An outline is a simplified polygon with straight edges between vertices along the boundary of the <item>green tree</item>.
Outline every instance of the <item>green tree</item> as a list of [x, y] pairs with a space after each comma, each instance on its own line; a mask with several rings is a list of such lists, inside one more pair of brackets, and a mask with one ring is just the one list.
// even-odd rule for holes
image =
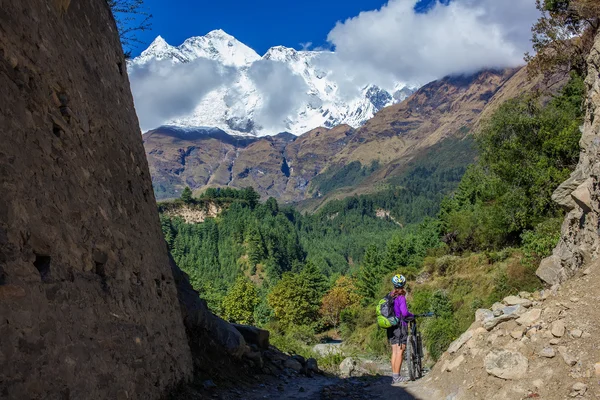
[[190, 188], [187, 186], [186, 186], [182, 193], [180, 198], [184, 203], [189, 204], [193, 203], [194, 200], [192, 196], [192, 192]]
[[321, 301], [323, 294], [326, 289], [326, 281], [324, 277], [310, 261], [300, 273], [294, 273], [288, 272], [283, 274], [281, 279], [273, 288], [268, 297], [268, 302], [273, 311], [276, 318], [285, 328], [295, 325], [309, 325], [314, 323], [318, 320]]
[[340, 316], [343, 310], [353, 307], [357, 307], [361, 299], [357, 291], [354, 280], [345, 276], [340, 276], [336, 281], [333, 287], [323, 296], [320, 313], [326, 326], [332, 326], [337, 329], [337, 328], [340, 323]]
[[234, 284], [229, 290], [222, 303], [222, 309], [224, 318], [232, 322], [243, 324], [253, 324], [255, 310], [260, 301], [256, 286], [247, 278], [243, 276], [239, 276]]
[[247, 240], [248, 244], [248, 257], [250, 262], [253, 267], [263, 260], [265, 253], [263, 242], [261, 235], [256, 225], [252, 225], [249, 231]]
[[357, 275], [357, 279], [356, 284], [358, 292], [362, 298], [365, 305], [374, 300], [379, 291], [379, 288], [383, 274], [384, 274], [381, 268], [381, 256], [376, 246], [370, 245], [366, 250], [363, 261]]
[[536, 0], [536, 6], [542, 14], [532, 29], [532, 41], [535, 55], [526, 54], [530, 74], [535, 75], [539, 73], [549, 74], [559, 71], [574, 71], [583, 76], [586, 71], [586, 59], [593, 45], [595, 36], [600, 26], [600, 3], [596, 0]]

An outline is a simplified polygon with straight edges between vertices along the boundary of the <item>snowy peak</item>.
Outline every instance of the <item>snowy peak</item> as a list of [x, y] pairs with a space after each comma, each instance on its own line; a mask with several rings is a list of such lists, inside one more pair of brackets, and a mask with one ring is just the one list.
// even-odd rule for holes
[[205, 58], [217, 61], [226, 66], [241, 67], [249, 65], [261, 58], [255, 51], [222, 30], [214, 30], [203, 36], [192, 37], [185, 40], [181, 45], [176, 47], [170, 45], [159, 35], [141, 55], [134, 60], [134, 64], [143, 64], [153, 59], [162, 60], [171, 60], [174, 62], [189, 62], [199, 58]]
[[230, 35], [221, 30], [214, 30], [203, 36], [188, 38], [178, 49], [190, 60], [202, 57], [218, 61], [227, 66], [241, 67], [246, 66], [261, 58], [255, 51], [242, 43]]
[[299, 135], [318, 127], [332, 127], [343, 123], [358, 128], [383, 108], [403, 100], [415, 90], [401, 81], [385, 88], [371, 84], [357, 84], [342, 71], [335, 70], [335, 53], [328, 51], [308, 51], [279, 46], [272, 47], [261, 57], [255, 51], [222, 30], [214, 30], [203, 36], [191, 37], [178, 46], [172, 46], [159, 36], [140, 56], [130, 61], [132, 68], [156, 60], [170, 60], [173, 64], [173, 74], [177, 77], [178, 63], [189, 63], [197, 59], [210, 59], [227, 68], [227, 78], [209, 92], [198, 97], [198, 102], [193, 111], [174, 116], [162, 124], [186, 128], [213, 126], [233, 135], [273, 135], [284, 131]]

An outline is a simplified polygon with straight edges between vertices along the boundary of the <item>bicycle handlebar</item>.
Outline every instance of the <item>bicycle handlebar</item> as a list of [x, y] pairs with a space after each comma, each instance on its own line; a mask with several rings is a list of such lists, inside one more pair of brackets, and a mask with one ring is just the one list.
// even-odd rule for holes
[[414, 316], [416, 317], [432, 317], [436, 315], [432, 312], [426, 312], [428, 313], [418, 314]]

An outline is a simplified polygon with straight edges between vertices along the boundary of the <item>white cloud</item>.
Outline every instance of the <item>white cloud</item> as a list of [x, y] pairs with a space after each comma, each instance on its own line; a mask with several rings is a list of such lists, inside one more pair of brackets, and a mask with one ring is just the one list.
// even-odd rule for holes
[[258, 124], [272, 132], [282, 132], [289, 128], [286, 125], [286, 118], [297, 111], [300, 106], [308, 100], [308, 86], [302, 77], [293, 73], [287, 64], [281, 62], [268, 60], [258, 60], [251, 65], [248, 71], [249, 76], [260, 93], [263, 100], [262, 106], [256, 111], [255, 120]]
[[232, 68], [225, 67], [217, 62], [203, 58], [200, 58], [188, 63], [174, 63], [164, 60], [154, 60], [142, 65], [134, 65], [130, 67], [129, 76], [136, 109], [142, 131], [153, 129], [172, 119], [190, 114], [205, 95], [219, 86], [231, 83], [234, 79], [237, 72]]
[[485, 68], [497, 68], [523, 65], [523, 55], [530, 47], [531, 26], [538, 16], [534, 0], [454, 0], [447, 6], [438, 4], [425, 14], [416, 13], [413, 9], [418, 0], [391, 0], [379, 10], [361, 12], [358, 16], [337, 23], [327, 38], [335, 47], [337, 61], [347, 69], [351, 69], [357, 78], [366, 79], [383, 86], [392, 79], [421, 84], [450, 74], [469, 73]]

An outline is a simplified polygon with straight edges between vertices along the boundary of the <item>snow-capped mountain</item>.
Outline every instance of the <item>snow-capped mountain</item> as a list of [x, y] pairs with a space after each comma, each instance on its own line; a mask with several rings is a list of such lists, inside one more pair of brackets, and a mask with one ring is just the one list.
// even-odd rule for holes
[[281, 46], [273, 47], [262, 57], [249, 47], [221, 30], [215, 30], [204, 36], [188, 38], [181, 46], [171, 46], [160, 36], [138, 57], [129, 62], [130, 72], [159, 60], [171, 61], [174, 65], [181, 63], [192, 63], [199, 59], [210, 59], [227, 71], [228, 80], [202, 96], [193, 111], [164, 121], [164, 125], [186, 128], [205, 126], [216, 127], [230, 134], [264, 136], [286, 131], [298, 135], [320, 126], [330, 127], [341, 124], [359, 127], [383, 107], [402, 101], [417, 89], [400, 82], [385, 90], [373, 84], [358, 85], [335, 70], [331, 61], [336, 54], [326, 51], [301, 51]]

